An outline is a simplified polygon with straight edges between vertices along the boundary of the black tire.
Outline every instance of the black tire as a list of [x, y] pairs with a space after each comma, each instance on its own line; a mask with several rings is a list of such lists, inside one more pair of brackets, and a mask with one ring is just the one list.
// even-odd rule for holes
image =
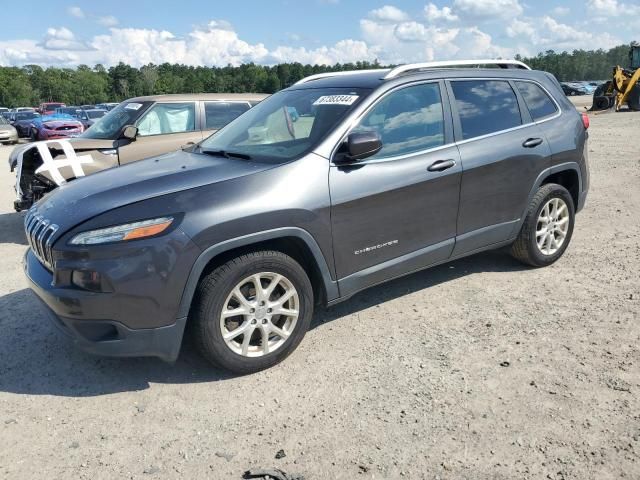
[[[523, 224], [516, 240], [511, 247], [511, 254], [518, 260], [528, 265], [536, 267], [542, 267], [550, 265], [559, 259], [564, 253], [570, 242], [573, 231], [575, 219], [575, 207], [573, 199], [571, 195], [563, 186], [556, 184], [546, 184], [539, 188], [531, 201]], [[560, 198], [567, 205], [569, 213], [568, 229], [563, 243], [555, 253], [549, 255], [542, 253], [537, 243], [536, 234], [538, 223], [538, 219], [543, 208], [552, 198]]]
[[[198, 349], [205, 358], [215, 365], [236, 373], [245, 374], [256, 372], [270, 367], [282, 361], [300, 344], [310, 325], [313, 313], [314, 299], [312, 285], [306, 272], [294, 259], [280, 252], [274, 251], [258, 251], [239, 256], [218, 267], [203, 278], [198, 286], [190, 314], [190, 332]], [[259, 357], [248, 357], [235, 352], [228, 346], [223, 338], [220, 326], [220, 317], [228, 296], [238, 283], [249, 276], [263, 272], [271, 272], [282, 275], [291, 282], [298, 294], [299, 302], [297, 322], [287, 339], [277, 350]]]
[[30, 132], [30, 140], [34, 142], [38, 140], [38, 135], [36, 130], [34, 129], [33, 128]]
[[611, 105], [609, 97], [601, 96], [600, 97], [596, 97], [595, 102], [594, 101], [595, 110], [604, 110], [609, 109]]

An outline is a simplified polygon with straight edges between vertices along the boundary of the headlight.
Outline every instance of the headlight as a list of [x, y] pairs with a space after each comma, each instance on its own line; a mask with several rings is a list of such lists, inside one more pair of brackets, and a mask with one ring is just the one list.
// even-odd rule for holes
[[75, 245], [90, 245], [115, 242], [125, 241], [150, 237], [159, 234], [168, 228], [173, 221], [173, 217], [163, 217], [159, 218], [136, 222], [100, 229], [85, 232], [77, 234], [71, 239], [70, 244]]

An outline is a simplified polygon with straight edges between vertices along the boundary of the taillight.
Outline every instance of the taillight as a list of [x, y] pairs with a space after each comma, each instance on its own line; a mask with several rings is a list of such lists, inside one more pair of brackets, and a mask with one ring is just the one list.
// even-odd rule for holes
[[586, 131], [588, 129], [590, 125], [590, 121], [589, 116], [585, 113], [581, 113], [583, 125]]

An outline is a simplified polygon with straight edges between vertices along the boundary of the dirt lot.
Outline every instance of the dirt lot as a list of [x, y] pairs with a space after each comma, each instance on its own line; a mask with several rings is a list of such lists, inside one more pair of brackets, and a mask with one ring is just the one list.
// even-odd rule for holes
[[[548, 269], [527, 269], [501, 252], [486, 253], [411, 276], [365, 292], [342, 305], [317, 313], [314, 326], [298, 350], [284, 364], [263, 373], [238, 378], [210, 368], [186, 346], [177, 364], [169, 365], [153, 359], [99, 359], [74, 350], [44, 319], [22, 276], [21, 259], [26, 248], [21, 228], [22, 216], [11, 212], [13, 178], [5, 167], [9, 146], [0, 150], [0, 478], [22, 479], [35, 478], [191, 478], [238, 479], [246, 468], [275, 466], [308, 479], [400, 478], [421, 479], [587, 479], [640, 478], [640, 123], [640, 113], [592, 115], [590, 148], [592, 185], [586, 208], [578, 217], [572, 244], [563, 259]], [[281, 448], [287, 456], [275, 458]]]

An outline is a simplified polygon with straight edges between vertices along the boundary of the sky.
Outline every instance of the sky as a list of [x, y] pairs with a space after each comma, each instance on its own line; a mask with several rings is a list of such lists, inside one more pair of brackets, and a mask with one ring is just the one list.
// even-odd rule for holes
[[640, 0], [430, 0], [389, 0], [385, 1], [359, 0], [171, 0], [114, 0], [83, 2], [75, 0], [30, 0], [26, 5], [15, 1], [0, 0], [4, 4], [0, 32], [0, 65], [39, 64], [45, 66], [73, 67], [79, 64], [111, 66], [121, 61], [134, 66], [164, 62], [212, 66], [237, 65], [249, 62], [271, 65], [283, 62], [330, 64], [367, 60], [390, 64], [447, 59], [512, 57], [516, 54], [530, 56], [546, 50], [603, 49], [640, 39]]

